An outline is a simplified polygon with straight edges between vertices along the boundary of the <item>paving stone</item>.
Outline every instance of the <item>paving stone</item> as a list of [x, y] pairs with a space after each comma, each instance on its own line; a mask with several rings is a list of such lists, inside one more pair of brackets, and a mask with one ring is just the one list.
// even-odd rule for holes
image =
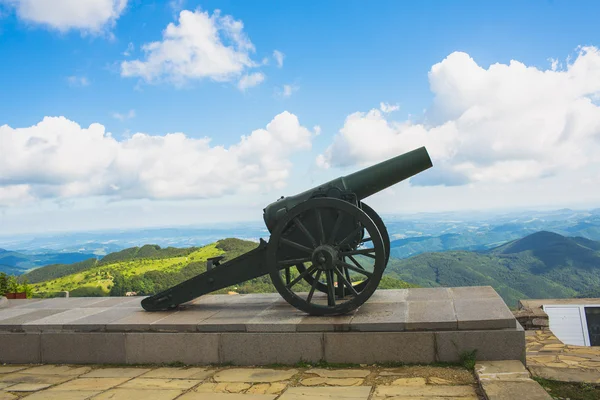
[[124, 306], [128, 308], [134, 308], [141, 307], [140, 302], [141, 304], [141, 299], [137, 297], [124, 296], [126, 297], [110, 297], [103, 300], [99, 302], [88, 305], [87, 307], [100, 307], [105, 308], [109, 307]]
[[514, 316], [503, 301], [499, 298], [489, 298], [487, 299], [460, 299], [454, 300], [454, 305], [458, 322], [458, 329], [463, 330], [500, 329], [511, 328], [515, 328], [516, 324], [516, 320]]
[[301, 384], [307, 386], [317, 386], [321, 385], [334, 386], [357, 386], [361, 385], [365, 380], [361, 378], [334, 378], [316, 377], [313, 378], [306, 378], [301, 381]]
[[538, 377], [551, 380], [566, 382], [579, 382], [596, 383], [600, 381], [600, 371], [596, 370], [588, 369], [562, 368], [539, 366], [530, 366], [529, 369], [532, 375]]
[[496, 375], [503, 374], [522, 374], [526, 377], [529, 377], [529, 373], [523, 364], [523, 363], [517, 360], [501, 360], [497, 361], [490, 361], [478, 362], [475, 366], [475, 372], [478, 376], [483, 377]]
[[325, 341], [324, 348], [326, 361], [332, 363], [371, 363], [396, 362], [400, 360], [406, 363], [431, 363], [435, 361], [434, 332], [389, 332], [357, 333], [347, 332], [345, 333], [324, 333]]
[[489, 361], [498, 360], [517, 360], [525, 362], [525, 347], [524, 332], [522, 328], [518, 330], [492, 330], [435, 332], [438, 358], [437, 361], [446, 362], [459, 362], [461, 353], [477, 350], [476, 359]]
[[219, 334], [213, 333], [125, 333], [126, 353], [127, 363], [134, 364], [181, 362], [188, 365], [199, 364], [215, 364], [220, 362], [219, 357]]
[[4, 365], [6, 366], [0, 365], [0, 374], [4, 374], [11, 373], [24, 370], [29, 367], [26, 366], [18, 366]]
[[[217, 385], [217, 389], [216, 391], [222, 392], [235, 393], [239, 393], [248, 389], [252, 386], [248, 383], [236, 382], [238, 383], [220, 383]], [[219, 386], [223, 387], [221, 388], [223, 389], [219, 390]]]
[[[249, 303], [242, 303], [239, 299], [229, 305], [215, 307], [218, 311], [208, 318], [199, 322], [196, 329], [201, 332], [246, 332], [246, 324], [250, 322], [255, 316], [266, 309], [276, 301], [276, 297], [260, 297], [243, 297]], [[212, 309], [207, 307], [208, 310]]]
[[200, 380], [172, 379], [148, 378], [135, 378], [121, 385], [120, 388], [134, 389], [163, 390], [171, 389], [186, 390], [190, 389], [200, 383]]
[[70, 381], [59, 385], [52, 389], [60, 391], [104, 391], [110, 389], [127, 381], [132, 378], [126, 377], [122, 378], [80, 378], [74, 379]]
[[267, 309], [260, 312], [246, 323], [246, 328], [247, 332], [295, 332], [299, 323], [301, 322], [306, 315], [303, 311], [298, 310], [286, 303], [287, 304], [274, 304], [270, 306]]
[[427, 398], [435, 396], [442, 397], [465, 397], [474, 396], [473, 398], [477, 399], [477, 395], [474, 386], [458, 385], [454, 386], [448, 385], [419, 385], [417, 386], [377, 386], [374, 395], [376, 397], [393, 397], [397, 396], [412, 397], [418, 396]]
[[32, 395], [26, 396], [27, 400], [87, 400], [100, 393], [99, 391], [60, 391], [49, 389], [41, 392], [30, 394]]
[[150, 369], [144, 368], [98, 368], [82, 376], [82, 378], [132, 378], [137, 377], [150, 371]]
[[40, 384], [50, 384], [48, 385], [59, 384], [65, 382], [73, 378], [69, 376], [42, 375], [37, 375], [25, 374], [18, 372], [13, 374], [1, 375], [0, 378], [0, 382], [4, 382], [17, 384], [17, 383]]
[[475, 300], [482, 299], [486, 299], [490, 298], [501, 299], [497, 292], [490, 286], [469, 286], [467, 287], [453, 287], [449, 288], [450, 298], [454, 300], [465, 299]]
[[277, 397], [276, 395], [254, 394], [243, 394], [221, 393], [214, 393], [210, 394], [210, 397], [207, 397], [206, 393], [192, 392], [188, 392], [177, 399], [180, 400], [273, 400]]
[[448, 288], [443, 288], [440, 287], [436, 288], [412, 288], [408, 290], [407, 301], [451, 301], [450, 293]]
[[457, 330], [457, 317], [455, 313], [452, 301], [448, 300], [438, 301], [431, 300], [417, 301], [412, 301], [408, 300], [407, 305], [408, 313], [406, 325], [406, 330]]
[[305, 373], [310, 374], [315, 374], [321, 377], [332, 378], [365, 378], [370, 375], [371, 371], [367, 370], [347, 369], [340, 369], [336, 370], [324, 369], [313, 368], [306, 371]]
[[536, 382], [532, 380], [520, 382], [498, 381], [487, 381], [481, 382], [482, 388], [485, 392], [487, 400], [512, 400], [516, 399], [539, 400], [552, 400], [552, 397]]
[[182, 379], [203, 380], [212, 375], [216, 371], [203, 368], [157, 368], [139, 377], [144, 378], [176, 379]]
[[106, 324], [106, 331], [123, 332], [143, 332], [150, 331], [151, 324], [176, 313], [178, 311], [160, 311], [150, 312], [140, 309], [126, 317]]
[[0, 363], [41, 363], [40, 352], [41, 341], [39, 333], [6, 333], [0, 332]]
[[371, 386], [356, 386], [352, 387], [289, 387], [279, 398], [279, 400], [344, 400], [367, 400], [371, 391]]
[[236, 365], [262, 365], [278, 363], [291, 365], [301, 361], [317, 362], [323, 359], [323, 333], [308, 333], [287, 334], [265, 333], [222, 333], [220, 342], [221, 352], [219, 363], [232, 363]]
[[0, 390], [7, 388], [13, 385], [15, 385], [15, 383], [9, 382], [0, 382]]
[[377, 289], [374, 293], [363, 306], [368, 304], [379, 303], [400, 303], [405, 302], [408, 296], [409, 289]]
[[23, 374], [44, 375], [70, 376], [70, 377], [82, 375], [89, 372], [93, 368], [87, 367], [75, 367], [63, 365], [45, 365], [29, 368], [19, 372]]
[[62, 330], [64, 324], [98, 313], [108, 309], [98, 308], [77, 308], [54, 314], [34, 321], [24, 322], [21, 326], [24, 331], [53, 331]]
[[101, 308], [101, 312], [63, 324], [63, 329], [68, 330], [89, 332], [98, 331], [105, 331], [107, 324], [123, 319], [130, 316], [137, 311], [136, 309], [130, 308], [117, 308], [114, 307], [110, 308]]
[[0, 400], [14, 400], [18, 399], [18, 397], [9, 393], [0, 391]]
[[36, 311], [34, 309], [18, 308], [6, 308], [4, 309], [0, 309], [0, 328], [3, 324], [3, 321], [12, 318], [31, 313]]
[[392, 385], [409, 386], [420, 386], [428, 384], [425, 378], [417, 377], [413, 377], [415, 378], [401, 378], [397, 379], [392, 382]]
[[11, 388], [8, 389], [12, 392], [35, 392], [40, 390], [45, 389], [51, 386], [51, 384], [29, 383], [20, 383], [9, 387]]
[[429, 377], [427, 378], [427, 382], [428, 384], [437, 385], [449, 385], [454, 383], [454, 382], [443, 378], [435, 377]]
[[9, 303], [7, 298], [3, 296], [0, 296], [0, 309], [7, 308], [9, 307]]
[[204, 310], [200, 308], [188, 308], [177, 312], [150, 324], [150, 328], [152, 331], [165, 332], [196, 332], [198, 329], [198, 324], [210, 317], [216, 314], [219, 310]]
[[121, 333], [103, 333], [87, 332], [83, 333], [73, 332], [66, 332], [56, 333], [46, 332], [41, 335], [42, 362], [47, 363], [68, 363], [72, 362], [83, 363], [106, 364], [122, 364], [126, 362], [125, 347], [125, 336]]
[[212, 378], [217, 382], [251, 382], [255, 383], [268, 382], [275, 382], [289, 379], [299, 371], [295, 369], [283, 370], [249, 368], [231, 368], [233, 369], [228, 369], [217, 372]]
[[367, 332], [376, 331], [401, 331], [405, 330], [408, 316], [407, 302], [379, 302], [373, 303], [370, 300], [359, 308], [350, 322], [350, 331], [357, 331]]
[[147, 390], [139, 389], [125, 389], [117, 388], [115, 389], [109, 390], [95, 397], [94, 400], [147, 400], [150, 398], [154, 400], [172, 400], [178, 397], [183, 392], [179, 390], [156, 390], [151, 392], [151, 396], [149, 398], [149, 393]]
[[279, 394], [288, 386], [283, 383], [278, 383], [276, 382], [271, 384], [267, 383], [262, 383], [254, 385], [245, 392], [248, 394]]

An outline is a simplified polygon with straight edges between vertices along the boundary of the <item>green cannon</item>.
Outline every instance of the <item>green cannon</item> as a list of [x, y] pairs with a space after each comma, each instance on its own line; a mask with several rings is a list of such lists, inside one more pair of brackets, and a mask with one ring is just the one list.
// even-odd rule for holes
[[362, 305], [376, 290], [389, 259], [390, 241], [386, 227], [379, 215], [362, 200], [433, 166], [425, 147], [421, 147], [346, 176], [338, 178], [296, 195], [281, 198], [264, 209], [263, 219], [271, 235], [267, 243], [262, 238], [257, 248], [221, 264], [222, 256], [208, 260], [207, 271], [160, 293], [142, 300], [142, 307], [148, 311], [169, 310], [203, 295], [262, 276], [269, 275], [276, 289], [285, 300], [296, 308], [312, 315], [335, 315], [348, 313]]

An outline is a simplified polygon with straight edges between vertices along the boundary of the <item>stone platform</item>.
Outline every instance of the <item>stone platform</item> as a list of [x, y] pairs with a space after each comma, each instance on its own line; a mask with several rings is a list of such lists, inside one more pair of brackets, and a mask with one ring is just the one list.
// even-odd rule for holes
[[142, 297], [68, 298], [9, 300], [8, 307], [0, 309], [0, 363], [136, 364], [181, 362], [187, 364], [218, 364], [231, 363], [237, 365], [293, 364], [301, 361], [364, 364], [391, 362], [415, 363], [458, 362], [462, 354], [477, 349], [476, 360], [519, 360], [525, 363], [525, 334], [503, 301], [491, 287], [461, 287], [457, 288], [428, 288], [393, 290], [379, 290], [362, 306], [350, 315], [331, 317], [308, 316], [289, 305], [278, 294], [216, 295], [203, 296], [171, 312], [145, 312], [140, 305]]

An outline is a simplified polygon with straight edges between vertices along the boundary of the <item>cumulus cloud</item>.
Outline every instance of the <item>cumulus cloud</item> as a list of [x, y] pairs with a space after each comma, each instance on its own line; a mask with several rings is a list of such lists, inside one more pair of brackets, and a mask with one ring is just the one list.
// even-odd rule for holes
[[381, 102], [380, 105], [380, 110], [384, 113], [390, 113], [399, 110], [399, 105], [392, 105], [388, 103]]
[[67, 81], [70, 87], [82, 87], [89, 86], [89, 80], [84, 76], [74, 76], [76, 75], [67, 77]]
[[283, 63], [285, 55], [281, 51], [275, 50], [274, 50], [273, 54], [273, 58], [274, 58], [276, 62], [278, 67], [281, 68], [283, 65]]
[[95, 123], [86, 128], [63, 117], [46, 117], [36, 125], [23, 128], [13, 128], [7, 125], [0, 126], [0, 204], [11, 204], [31, 198], [67, 198], [100, 195], [109, 196], [116, 199], [137, 198], [167, 199], [202, 198], [216, 197], [242, 190], [268, 190], [284, 186], [292, 166], [288, 159], [292, 152], [311, 149], [312, 138], [317, 134], [302, 126], [296, 116], [287, 111], [274, 117], [264, 128], [255, 130], [230, 147], [211, 146], [209, 138], [191, 138], [182, 133], [173, 133], [162, 136], [153, 136], [143, 133], [136, 133], [126, 140], [118, 141], [101, 124]]
[[170, 23], [163, 32], [162, 40], [144, 44], [141, 48], [145, 54], [145, 58], [121, 62], [121, 75], [125, 77], [139, 77], [147, 82], [168, 81], [177, 85], [183, 84], [190, 80], [210, 79], [214, 81], [225, 82], [236, 80], [250, 68], [258, 66], [250, 57], [256, 49], [243, 30], [243, 22], [228, 15], [222, 16], [218, 9], [210, 16], [208, 12], [183, 10], [179, 14], [178, 24]]
[[317, 164], [323, 168], [370, 164], [425, 145], [434, 161], [434, 168], [414, 178], [412, 183], [423, 185], [459, 185], [477, 181], [510, 182], [552, 176], [563, 170], [572, 170], [598, 162], [600, 153], [600, 107], [597, 101], [600, 91], [600, 51], [594, 47], [582, 47], [572, 62], [567, 61], [564, 69], [555, 61], [549, 69], [539, 69], [513, 60], [508, 65], [498, 63], [485, 68], [477, 64], [467, 53], [455, 52], [429, 70], [430, 87], [434, 95], [433, 106], [426, 112], [423, 123], [390, 120], [381, 110], [374, 109], [368, 112], [359, 112], [349, 115], [341, 129], [325, 152], [317, 157]]
[[260, 73], [261, 72], [257, 72], [252, 74], [244, 75], [238, 82], [238, 87], [241, 91], [245, 91], [247, 89], [258, 85], [263, 82], [265, 78], [264, 74]]
[[127, 0], [22, 0], [0, 0], [0, 3], [4, 3], [14, 7], [19, 18], [24, 21], [31, 23], [43, 25], [61, 32], [72, 30], [80, 30], [86, 33], [99, 33], [113, 26], [115, 22], [123, 12], [127, 4]]

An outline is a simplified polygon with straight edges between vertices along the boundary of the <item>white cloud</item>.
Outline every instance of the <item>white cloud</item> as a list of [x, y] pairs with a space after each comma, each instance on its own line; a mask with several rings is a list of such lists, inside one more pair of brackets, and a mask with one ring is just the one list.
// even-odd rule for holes
[[392, 105], [388, 103], [381, 102], [380, 105], [380, 110], [385, 113], [390, 113], [399, 110], [399, 105]]
[[74, 29], [87, 33], [100, 33], [113, 25], [123, 12], [127, 4], [127, 0], [0, 0], [16, 9], [17, 16], [22, 20], [30, 23], [39, 24], [64, 32]]
[[285, 55], [281, 51], [275, 50], [274, 50], [273, 54], [273, 58], [274, 58], [276, 62], [278, 67], [281, 68], [283, 65], [283, 63]]
[[131, 109], [126, 113], [121, 113], [115, 112], [112, 114], [113, 118], [123, 121], [127, 119], [131, 119], [135, 117], [136, 115], [135, 110]]
[[139, 77], [148, 82], [155, 82], [163, 80], [179, 85], [194, 79], [209, 79], [220, 82], [226, 82], [238, 79], [247, 69], [257, 66], [250, 56], [255, 50], [254, 46], [243, 30], [243, 22], [228, 15], [222, 17], [218, 9], [211, 16], [207, 12], [182, 10], [179, 15], [178, 24], [170, 23], [163, 32], [163, 40], [145, 44], [141, 47], [146, 56], [142, 60], [122, 61], [121, 66], [121, 75], [125, 77]]
[[275, 96], [279, 97], [286, 98], [290, 97], [293, 93], [299, 90], [299, 86], [292, 84], [286, 84], [281, 87], [282, 88], [276, 87], [275, 90]]
[[241, 91], [245, 91], [247, 89], [258, 85], [263, 82], [265, 78], [264, 74], [260, 73], [261, 72], [257, 72], [248, 75], [244, 75], [238, 82], [238, 87]]
[[370, 164], [425, 145], [432, 157], [434, 168], [414, 178], [412, 183], [424, 185], [457, 185], [473, 182], [512, 182], [552, 176], [562, 171], [570, 171], [599, 162], [600, 151], [600, 107], [592, 101], [600, 92], [600, 51], [593, 47], [579, 48], [578, 56], [562, 70], [555, 61], [549, 69], [542, 70], [513, 60], [508, 64], [493, 64], [487, 69], [480, 66], [467, 54], [457, 51], [432, 67], [429, 73], [430, 86], [435, 96], [432, 108], [426, 112], [424, 123], [390, 121], [379, 109], [351, 114], [329, 148], [317, 158], [317, 163], [322, 167]]
[[67, 79], [68, 84], [73, 87], [82, 87], [89, 86], [89, 80], [84, 76], [68, 76]]
[[125, 51], [122, 54], [127, 57], [132, 56], [130, 55], [134, 52], [135, 48], [134, 44], [131, 42], [130, 42], [127, 47]]
[[230, 147], [211, 146], [209, 138], [193, 139], [180, 132], [160, 136], [152, 136], [142, 133], [136, 133], [126, 140], [118, 141], [106, 132], [103, 125], [95, 123], [85, 128], [63, 117], [46, 117], [36, 125], [24, 128], [13, 128], [7, 125], [0, 126], [0, 204], [11, 204], [31, 198], [66, 198], [103, 195], [118, 199], [131, 198], [170, 199], [217, 197], [240, 191], [268, 190], [284, 186], [292, 166], [288, 158], [294, 152], [310, 149], [315, 133], [300, 125], [298, 118], [289, 112], [279, 114], [263, 129], [255, 130]]

